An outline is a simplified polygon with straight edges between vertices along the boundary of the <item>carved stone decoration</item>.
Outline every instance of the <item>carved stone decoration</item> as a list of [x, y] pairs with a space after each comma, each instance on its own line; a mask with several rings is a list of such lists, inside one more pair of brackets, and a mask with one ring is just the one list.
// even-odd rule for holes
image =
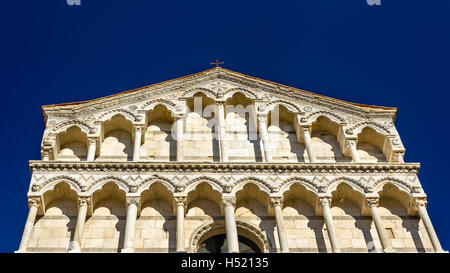
[[331, 204], [331, 196], [320, 196], [319, 198], [319, 202], [320, 206], [330, 206]]
[[235, 206], [236, 204], [236, 197], [234, 196], [222, 196], [222, 200], [224, 205], [227, 206]]
[[32, 206], [39, 207], [42, 205], [41, 198], [37, 197], [30, 197], [28, 200], [28, 207], [31, 208]]
[[126, 196], [126, 199], [127, 205], [134, 204], [137, 206], [139, 206], [140, 202], [140, 197], [138, 196]]
[[283, 203], [283, 197], [271, 197], [270, 200], [272, 206], [274, 207], [278, 206], [282, 207]]
[[379, 203], [379, 198], [375, 197], [369, 197], [371, 198], [366, 198], [367, 205], [370, 207], [378, 207]]
[[415, 209], [419, 209], [419, 207], [426, 207], [427, 203], [427, 201], [426, 197], [417, 197], [413, 199]]
[[78, 207], [84, 206], [89, 207], [91, 202], [89, 197], [79, 197], [78, 202]]
[[188, 196], [178, 196], [174, 197], [175, 202], [177, 206], [181, 206], [186, 207], [187, 197]]
[[179, 193], [184, 191], [185, 190], [185, 186], [183, 185], [177, 185], [176, 188], [176, 192]]

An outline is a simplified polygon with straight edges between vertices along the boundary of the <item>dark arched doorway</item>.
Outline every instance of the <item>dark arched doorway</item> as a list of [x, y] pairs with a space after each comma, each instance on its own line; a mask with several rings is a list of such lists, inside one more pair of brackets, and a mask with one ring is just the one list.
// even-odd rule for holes
[[[228, 253], [228, 250], [226, 236], [224, 233], [219, 235], [213, 236], [205, 240], [201, 243], [199, 245], [198, 253]], [[242, 236], [238, 236], [239, 248], [239, 253], [261, 253], [261, 251], [257, 245], [254, 242], [247, 238]]]

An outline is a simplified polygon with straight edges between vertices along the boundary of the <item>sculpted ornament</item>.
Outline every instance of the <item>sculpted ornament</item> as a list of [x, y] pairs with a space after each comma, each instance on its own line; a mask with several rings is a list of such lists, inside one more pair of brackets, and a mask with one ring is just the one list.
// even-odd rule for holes
[[270, 202], [271, 200], [271, 205], [274, 207], [280, 206], [281, 207], [283, 203], [283, 197], [271, 197]]
[[366, 201], [369, 207], [377, 207], [379, 203], [379, 198], [373, 197], [369, 197], [371, 198], [366, 198]]
[[140, 197], [138, 196], [128, 196], [127, 198], [126, 196], [127, 205], [132, 205], [130, 204], [139, 205], [140, 201]]
[[187, 197], [185, 196], [177, 196], [175, 198], [174, 196], [175, 203], [178, 205], [176, 206], [181, 206], [186, 207]]
[[235, 206], [236, 204], [236, 197], [232, 196], [223, 196], [222, 199], [224, 205], [227, 206]]
[[419, 207], [426, 207], [427, 203], [427, 202], [426, 198], [415, 198], [414, 200], [414, 204], [417, 209], [419, 209]]
[[30, 208], [34, 206], [36, 207], [40, 207], [42, 205], [41, 200], [39, 197], [33, 197], [28, 199], [28, 207]]

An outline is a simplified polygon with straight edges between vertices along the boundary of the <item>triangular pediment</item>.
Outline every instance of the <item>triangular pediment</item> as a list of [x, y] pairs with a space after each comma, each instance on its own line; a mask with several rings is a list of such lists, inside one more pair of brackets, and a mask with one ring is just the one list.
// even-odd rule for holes
[[[313, 112], [341, 112], [351, 116], [360, 116], [364, 118], [389, 118], [392, 122], [395, 118], [396, 108], [358, 104], [344, 101], [261, 79], [225, 69], [220, 67], [216, 67], [205, 71], [155, 84], [123, 92], [113, 95], [87, 101], [47, 105], [42, 107], [44, 119], [52, 118], [54, 123], [66, 118], [75, 118], [88, 122], [95, 119], [99, 115], [103, 115], [109, 111], [121, 111], [139, 121], [138, 111], [144, 109], [154, 103], [164, 103], [174, 111], [181, 110], [176, 101], [185, 99], [199, 92], [215, 100], [226, 99], [238, 91], [259, 104], [268, 105], [282, 103], [290, 110], [306, 117]], [[341, 123], [346, 122], [341, 119]]]

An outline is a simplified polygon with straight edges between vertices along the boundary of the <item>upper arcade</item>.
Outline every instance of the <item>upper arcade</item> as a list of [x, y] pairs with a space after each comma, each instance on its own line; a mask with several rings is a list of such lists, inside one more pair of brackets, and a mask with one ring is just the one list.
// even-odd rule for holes
[[234, 72], [220, 67], [206, 71], [102, 98], [81, 102], [42, 106], [45, 128], [41, 149], [42, 160], [73, 161], [136, 161], [255, 162], [286, 162], [331, 163], [339, 162], [370, 163], [387, 162], [402, 163], [405, 150], [394, 124], [396, 108], [372, 106], [346, 102]]

